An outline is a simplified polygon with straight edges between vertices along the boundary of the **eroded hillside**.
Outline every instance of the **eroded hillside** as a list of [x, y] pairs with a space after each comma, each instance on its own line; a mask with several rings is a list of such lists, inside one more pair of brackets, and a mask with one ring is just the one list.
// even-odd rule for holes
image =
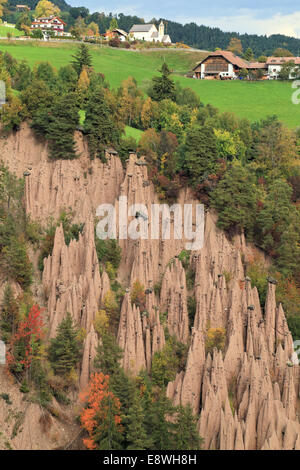
[[[300, 427], [298, 419], [299, 391], [299, 366], [292, 363], [293, 344], [282, 306], [275, 303], [275, 283], [269, 282], [266, 305], [260, 305], [258, 293], [245, 273], [245, 264], [254, 251], [253, 247], [247, 245], [242, 235], [230, 241], [216, 226], [216, 215], [207, 211], [205, 215], [205, 240], [202, 250], [192, 252], [188, 260], [184, 263], [180, 255], [185, 249], [185, 240], [120, 240], [122, 259], [118, 274], [118, 280], [124, 289], [117, 335], [117, 340], [124, 352], [122, 363], [125, 370], [135, 377], [142, 368], [150, 371], [153, 355], [165, 346], [165, 328], [188, 348], [186, 365], [167, 386], [167, 394], [175, 404], [190, 403], [198, 421], [198, 428], [206, 449], [300, 449]], [[124, 169], [117, 155], [106, 153], [107, 163], [89, 159], [87, 146], [81, 134], [77, 133], [76, 140], [81, 156], [75, 160], [48, 161], [46, 145], [35, 140], [29, 128], [25, 124], [19, 132], [0, 142], [2, 161], [21, 178], [25, 174], [25, 197], [26, 211], [33, 220], [45, 223], [50, 216], [58, 217], [62, 208], [73, 210], [75, 222], [84, 223], [84, 228], [78, 239], [66, 244], [62, 227], [56, 229], [52, 254], [45, 261], [42, 276], [36, 273], [33, 291], [37, 302], [44, 307], [49, 337], [53, 337], [57, 327], [68, 311], [86, 333], [79, 382], [81, 391], [88, 383], [89, 375], [93, 371], [97, 345], [101, 340], [94, 327], [95, 316], [102, 306], [105, 294], [110, 290], [110, 279], [104, 269], [100, 275], [94, 236], [96, 208], [103, 203], [116, 203], [120, 196], [128, 197], [128, 205], [135, 203], [148, 205], [159, 200], [148, 177], [146, 164], [131, 153]], [[65, 407], [57, 417], [50, 416], [51, 425], [45, 434], [37, 430], [43, 425], [43, 410], [36, 405], [26, 403], [18, 391], [18, 386], [1, 369], [0, 393], [8, 393], [12, 398], [15, 417], [9, 420], [10, 404], [0, 401], [1, 447], [10, 446], [17, 449], [30, 448], [40, 449], [65, 447], [81, 429], [72, 421], [78, 412], [77, 395], [71, 408]], [[145, 287], [145, 307], [142, 312], [131, 300], [131, 292], [136, 279]], [[225, 333], [223, 351], [208, 347], [206, 337], [218, 329]], [[192, 194], [186, 190], [181, 192], [178, 203], [183, 204], [193, 202]], [[195, 313], [192, 324], [188, 312], [188, 298], [195, 298]]]

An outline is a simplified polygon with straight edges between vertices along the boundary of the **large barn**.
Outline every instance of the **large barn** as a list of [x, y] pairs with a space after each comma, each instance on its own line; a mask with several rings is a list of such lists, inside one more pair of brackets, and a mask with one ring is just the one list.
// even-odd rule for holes
[[242, 69], [255, 71], [262, 68], [264, 74], [266, 73], [267, 67], [265, 63], [249, 62], [228, 51], [219, 50], [209, 54], [206, 58], [196, 65], [196, 66], [193, 70], [195, 78], [203, 79], [226, 78], [236, 78]]

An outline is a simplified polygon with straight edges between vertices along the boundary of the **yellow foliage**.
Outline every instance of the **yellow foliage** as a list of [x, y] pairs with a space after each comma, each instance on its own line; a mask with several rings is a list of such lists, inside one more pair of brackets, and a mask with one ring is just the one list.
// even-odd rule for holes
[[109, 324], [109, 320], [108, 316], [105, 311], [106, 310], [99, 310], [101, 311], [97, 312], [95, 317], [94, 324], [95, 331], [101, 336], [107, 331]]
[[116, 299], [115, 294], [113, 291], [109, 290], [106, 294], [104, 298], [104, 308], [108, 315], [110, 315], [115, 312], [118, 308], [118, 305]]
[[79, 77], [77, 86], [80, 91], [86, 91], [88, 88], [90, 83], [90, 79], [89, 78], [88, 73], [85, 67], [84, 67], [81, 72]]
[[223, 351], [225, 346], [226, 335], [226, 331], [225, 329], [221, 327], [216, 327], [218, 328], [209, 328], [206, 332], [205, 345], [206, 353], [210, 353], [212, 354], [214, 348], [215, 348], [220, 351], [220, 350]]
[[57, 15], [60, 13], [60, 9], [55, 5], [51, 2], [47, 0], [40, 0], [37, 5], [35, 9], [35, 16], [38, 17], [47, 17], [51, 15]]

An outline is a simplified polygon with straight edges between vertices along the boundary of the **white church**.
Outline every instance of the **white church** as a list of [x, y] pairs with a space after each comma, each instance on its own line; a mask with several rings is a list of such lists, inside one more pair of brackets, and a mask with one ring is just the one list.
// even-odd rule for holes
[[153, 42], [171, 43], [171, 39], [169, 35], [165, 33], [165, 27], [163, 22], [161, 20], [158, 31], [155, 24], [141, 24], [133, 25], [129, 33], [129, 38], [132, 40], [136, 39], [137, 40], [141, 40]]

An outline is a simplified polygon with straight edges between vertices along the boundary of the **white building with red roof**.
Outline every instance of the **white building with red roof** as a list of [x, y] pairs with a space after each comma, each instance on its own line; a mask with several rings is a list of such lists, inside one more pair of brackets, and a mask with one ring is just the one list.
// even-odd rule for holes
[[49, 33], [50, 31], [54, 32], [55, 36], [63, 36], [65, 35], [64, 28], [66, 25], [66, 23], [58, 17], [53, 15], [52, 16], [46, 17], [41, 17], [37, 18], [32, 22], [30, 30], [33, 31], [39, 29], [45, 34]]

